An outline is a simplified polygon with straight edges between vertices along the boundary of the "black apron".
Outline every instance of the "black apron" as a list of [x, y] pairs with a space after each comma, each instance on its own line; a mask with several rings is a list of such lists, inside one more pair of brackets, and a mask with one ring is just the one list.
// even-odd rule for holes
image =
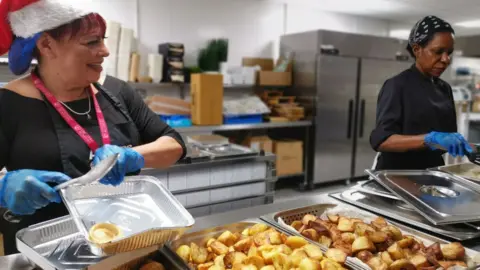
[[[108, 102], [108, 104], [100, 104], [106, 120], [111, 139], [111, 144], [121, 146], [137, 146], [141, 144], [141, 138], [139, 132], [128, 111], [124, 100], [119, 99], [111, 92], [96, 82], [94, 85], [99, 92]], [[79, 147], [85, 147], [85, 145], [77, 145], [78, 135], [67, 125], [63, 119], [48, 101], [44, 97], [45, 103], [49, 110], [58, 140], [63, 168], [63, 172], [73, 178], [82, 175], [91, 168], [85, 164], [85, 160], [89, 160], [89, 155], [83, 155], [84, 151], [78, 151]], [[35, 214], [28, 216], [21, 216], [19, 222], [10, 222], [4, 219], [4, 214], [5, 210], [0, 211], [0, 231], [3, 235], [5, 255], [13, 254], [19, 252], [16, 248], [16, 233], [20, 230], [29, 226], [69, 214], [64, 204], [51, 203], [47, 206], [36, 211]], [[114, 80], [104, 82], [111, 89], [121, 89], [122, 84]], [[85, 130], [91, 134], [98, 133], [98, 126], [84, 126]], [[112, 108], [104, 108], [110, 106]]]

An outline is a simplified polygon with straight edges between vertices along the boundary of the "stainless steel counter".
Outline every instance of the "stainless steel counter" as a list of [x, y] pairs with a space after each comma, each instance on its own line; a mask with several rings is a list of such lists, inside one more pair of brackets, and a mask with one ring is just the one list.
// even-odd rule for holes
[[[190, 231], [196, 231], [219, 225], [237, 222], [238, 221], [253, 217], [259, 217], [269, 213], [316, 204], [327, 203], [340, 203], [327, 195], [326, 193], [321, 195], [309, 195], [303, 196], [297, 200], [294, 199], [277, 203], [248, 208], [232, 211], [226, 213], [218, 214], [197, 218], [194, 226]], [[7, 269], [35, 269], [29, 265], [28, 260], [20, 254], [0, 257], [0, 270]], [[480, 241], [476, 240], [462, 243], [466, 247], [480, 252]], [[4, 268], [6, 264], [7, 268]]]

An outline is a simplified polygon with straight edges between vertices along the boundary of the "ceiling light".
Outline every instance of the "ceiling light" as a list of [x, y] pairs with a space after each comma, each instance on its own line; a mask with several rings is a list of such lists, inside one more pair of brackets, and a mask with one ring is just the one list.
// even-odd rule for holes
[[389, 32], [389, 36], [392, 37], [403, 39], [408, 39], [408, 38], [410, 34], [410, 30], [406, 29], [397, 29], [395, 30], [390, 30]]
[[471, 20], [473, 21], [468, 21], [456, 23], [455, 25], [462, 27], [471, 28], [476, 28], [480, 27], [480, 20]]

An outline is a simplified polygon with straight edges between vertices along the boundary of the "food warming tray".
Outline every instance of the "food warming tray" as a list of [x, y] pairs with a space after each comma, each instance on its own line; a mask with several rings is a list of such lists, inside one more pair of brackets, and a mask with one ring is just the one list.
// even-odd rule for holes
[[436, 170], [452, 174], [456, 176], [464, 178], [474, 182], [475, 183], [480, 185], [480, 178], [477, 178], [465, 175], [465, 173], [474, 170], [480, 170], [480, 168], [478, 165], [471, 163], [460, 163], [462, 164], [447, 165], [434, 168], [434, 170]]
[[480, 221], [480, 197], [479, 186], [473, 184], [469, 181], [444, 172], [434, 171], [383, 171], [373, 172], [366, 170], [376, 181], [397, 196], [410, 205], [419, 213], [432, 223], [438, 225], [461, 223], [476, 221]]
[[344, 202], [364, 209], [397, 221], [405, 223], [427, 231], [453, 239], [461, 241], [480, 237], [480, 231], [472, 227], [465, 224], [437, 225], [433, 225], [421, 215], [416, 212], [413, 208], [404, 202], [362, 193], [354, 189], [350, 189], [341, 193], [330, 194], [330, 196]]
[[352, 188], [364, 193], [379, 196], [395, 200], [401, 200], [375, 181], [376, 180], [369, 180], [367, 181], [360, 181]]
[[[186, 234], [177, 240], [173, 241], [165, 246], [170, 249], [171, 253], [175, 253], [175, 250], [182, 245], [188, 245], [193, 242], [200, 246], [204, 246], [207, 241], [211, 238], [215, 238], [219, 236], [225, 231], [230, 231], [233, 233], [240, 233], [245, 229], [260, 223], [269, 225], [276, 229], [280, 232], [290, 236], [293, 235], [298, 235], [298, 233], [293, 233], [290, 231], [280, 227], [274, 225], [269, 222], [254, 218], [255, 219], [249, 219], [235, 223], [220, 226]], [[365, 270], [369, 269], [355, 263], [349, 262], [347, 261], [346, 265], [351, 269], [356, 270]], [[306, 238], [305, 239], [311, 243], [318, 245], [318, 244]]]
[[227, 144], [225, 145], [209, 147], [202, 148], [204, 147], [199, 147], [200, 150], [204, 153], [208, 155], [213, 159], [217, 159], [237, 157], [251, 156], [255, 156], [259, 154], [258, 152], [246, 147], [241, 146], [233, 144]]
[[[163, 185], [158, 179], [150, 176], [135, 176], [126, 178], [118, 187], [109, 186], [96, 183], [91, 185], [67, 187], [61, 190], [62, 197], [81, 235], [86, 239], [94, 253], [100, 255], [110, 255], [155, 245], [161, 245], [168, 241], [173, 240], [194, 224], [194, 219], [190, 214], [179, 202]], [[91, 227], [99, 223], [111, 223], [117, 225], [122, 232], [122, 236], [110, 242], [103, 244], [96, 244], [88, 240], [89, 231]]]

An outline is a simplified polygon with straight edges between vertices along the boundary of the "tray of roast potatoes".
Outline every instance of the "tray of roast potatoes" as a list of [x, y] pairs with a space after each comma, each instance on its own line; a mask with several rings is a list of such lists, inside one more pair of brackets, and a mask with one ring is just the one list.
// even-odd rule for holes
[[327, 258], [339, 263], [350, 260], [354, 261], [359, 265], [364, 265], [364, 269], [383, 270], [425, 270], [448, 269], [465, 269], [480, 264], [478, 253], [474, 251], [466, 249], [458, 242], [449, 243], [434, 237], [398, 224], [389, 223], [383, 218], [374, 216], [367, 212], [342, 206], [330, 205], [316, 205], [272, 214], [261, 218], [272, 224], [302, 236], [319, 245]]
[[255, 219], [222, 226], [202, 231], [186, 234], [170, 244], [169, 248], [177, 254], [187, 265], [188, 269], [209, 270], [224, 270], [228, 269], [237, 270], [326, 270], [361, 269], [348, 267], [344, 261], [335, 260], [322, 251], [319, 245], [313, 243], [304, 237], [270, 226], [258, 219]]

